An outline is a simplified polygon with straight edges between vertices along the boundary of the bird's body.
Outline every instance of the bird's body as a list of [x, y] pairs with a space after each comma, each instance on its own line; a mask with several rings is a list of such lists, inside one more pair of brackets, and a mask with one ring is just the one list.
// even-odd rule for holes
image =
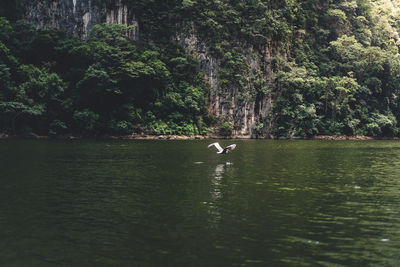
[[218, 142], [214, 142], [216, 143], [213, 143], [209, 145], [208, 144], [208, 148], [212, 146], [215, 146], [218, 151], [217, 150], [217, 154], [226, 154], [230, 152], [230, 151], [235, 149], [236, 148], [236, 144], [232, 144], [228, 146], [227, 146], [224, 148], [222, 148]]

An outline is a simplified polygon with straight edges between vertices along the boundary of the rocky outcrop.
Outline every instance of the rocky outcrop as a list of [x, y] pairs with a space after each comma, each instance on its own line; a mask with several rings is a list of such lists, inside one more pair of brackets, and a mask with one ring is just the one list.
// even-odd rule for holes
[[[232, 133], [233, 137], [242, 138], [257, 138], [261, 133], [257, 133], [254, 129], [271, 110], [272, 104], [270, 95], [264, 95], [257, 98], [252, 90], [248, 90], [244, 92], [243, 88], [232, 88], [228, 91], [222, 91], [219, 87], [218, 78], [218, 74], [220, 67], [220, 61], [211, 55], [205, 43], [198, 39], [194, 27], [189, 27], [192, 29], [187, 32], [176, 35], [176, 40], [182, 43], [187, 52], [199, 60], [199, 68], [205, 74], [205, 79], [210, 86], [210, 90], [208, 94], [208, 109], [209, 113], [221, 119], [221, 121], [230, 121], [234, 123], [233, 129]], [[250, 46], [242, 51], [245, 56], [247, 65], [249, 66], [249, 72], [257, 71], [262, 72], [266, 79], [270, 74], [270, 69], [267, 68], [262, 71], [260, 66], [262, 66], [266, 59], [269, 60], [270, 54], [266, 53], [266, 56], [256, 53]], [[266, 136], [270, 127], [266, 127], [266, 132], [260, 135]]]
[[109, 0], [100, 2], [92, 0], [54, 0], [52, 1], [20, 1], [20, 10], [23, 10], [22, 18], [34, 23], [39, 28], [55, 28], [66, 31], [82, 39], [87, 39], [89, 34], [90, 28], [94, 25], [101, 23], [116, 24], [123, 24], [129, 26], [135, 26], [135, 30], [131, 34], [131, 39], [139, 40], [139, 26], [134, 13], [120, 0]]

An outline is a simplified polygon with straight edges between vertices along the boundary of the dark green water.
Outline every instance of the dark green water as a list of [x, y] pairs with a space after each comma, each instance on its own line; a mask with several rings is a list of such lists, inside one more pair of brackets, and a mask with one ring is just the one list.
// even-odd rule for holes
[[207, 149], [208, 141], [15, 141], [1, 140], [0, 148], [0, 266], [361, 266], [400, 266], [400, 141], [236, 141], [238, 148], [229, 155], [216, 155], [213, 148]]

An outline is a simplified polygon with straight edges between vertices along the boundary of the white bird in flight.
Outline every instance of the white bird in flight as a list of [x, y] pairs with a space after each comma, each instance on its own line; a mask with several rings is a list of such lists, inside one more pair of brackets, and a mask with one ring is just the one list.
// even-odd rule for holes
[[236, 148], [236, 144], [232, 144], [228, 146], [227, 146], [224, 148], [222, 148], [218, 142], [214, 142], [216, 143], [213, 143], [209, 145], [208, 144], [208, 148], [212, 146], [215, 146], [216, 147], [218, 151], [217, 150], [217, 154], [226, 154], [232, 150], [234, 150]]

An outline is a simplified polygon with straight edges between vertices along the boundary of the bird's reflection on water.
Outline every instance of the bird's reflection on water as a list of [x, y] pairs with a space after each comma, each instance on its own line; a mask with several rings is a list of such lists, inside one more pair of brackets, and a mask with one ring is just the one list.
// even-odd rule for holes
[[218, 164], [215, 168], [214, 172], [211, 179], [210, 190], [210, 200], [208, 203], [208, 212], [210, 215], [209, 220], [211, 227], [217, 228], [220, 221], [221, 220], [220, 203], [223, 197], [222, 184], [223, 175], [229, 168], [234, 163], [228, 162], [223, 163], [225, 164]]

